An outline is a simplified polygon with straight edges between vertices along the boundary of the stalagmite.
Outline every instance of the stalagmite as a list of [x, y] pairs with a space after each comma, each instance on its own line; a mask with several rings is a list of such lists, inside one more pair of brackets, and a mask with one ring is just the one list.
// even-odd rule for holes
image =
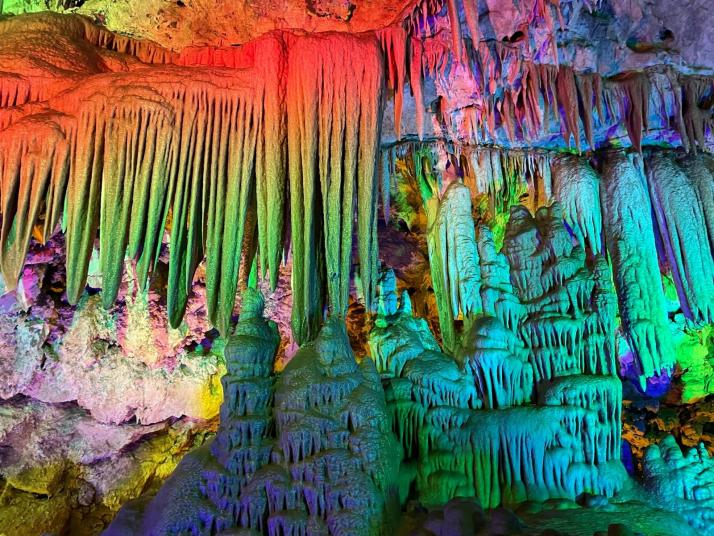
[[515, 293], [525, 309], [521, 326], [523, 341], [530, 351], [529, 359], [532, 364], [536, 380], [583, 373], [611, 375], [615, 373], [613, 336], [614, 330], [612, 303], [614, 296], [606, 277], [601, 274], [604, 258], [595, 255], [594, 268], [589, 267], [581, 245], [574, 246], [564, 225], [560, 205], [554, 202], [550, 207], [538, 209], [534, 218], [522, 207], [512, 207], [503, 250], [509, 261]]
[[684, 453], [672, 435], [667, 435], [657, 444], [653, 444], [648, 447], [643, 460], [644, 487], [653, 493], [657, 504], [679, 513], [704, 536], [712, 536], [714, 529], [711, 522], [714, 517], [714, 498], [711, 493], [714, 486], [714, 460], [702, 442]]
[[504, 326], [512, 330], [516, 328], [521, 321], [524, 311], [515, 294], [511, 279], [508, 261], [505, 255], [497, 250], [491, 230], [486, 225], [479, 225], [478, 230], [478, 249], [482, 279], [481, 294], [484, 313], [498, 318]]
[[439, 351], [439, 346], [430, 331], [426, 322], [423, 318], [414, 317], [411, 306], [409, 295], [406, 291], [402, 292], [398, 300], [395, 275], [392, 269], [382, 269], [377, 287], [379, 304], [374, 328], [370, 331], [369, 341], [372, 358], [375, 362], [378, 371], [382, 374], [388, 374], [395, 377], [400, 376], [407, 361], [417, 356], [426, 350]]
[[475, 321], [460, 350], [461, 361], [466, 362], [472, 369], [480, 395], [486, 409], [494, 409], [523, 404], [531, 401], [534, 383], [532, 366], [528, 361], [528, 353], [512, 332], [508, 331], [496, 318], [485, 316]]
[[271, 377], [274, 356], [279, 342], [279, 335], [274, 323], [265, 321], [263, 317], [263, 298], [256, 290], [248, 289], [242, 296], [241, 316], [234, 335], [229, 339], [225, 352], [228, 370], [222, 381], [227, 402], [221, 406], [221, 424], [211, 447], [211, 452], [223, 470], [206, 472], [205, 493], [220, 513], [221, 523], [232, 527], [235, 523], [236, 506], [235, 500], [257, 472], [269, 462], [271, 446], [270, 430], [272, 415], [271, 405], [273, 381]]
[[652, 217], [649, 209], [650, 199], [645, 187], [643, 174], [633, 162], [631, 157], [619, 151], [607, 155], [603, 162], [601, 189], [606, 245], [612, 260], [614, 276], [624, 329], [638, 362], [641, 382], [644, 388], [646, 379], [670, 370], [673, 365], [673, 350], [666, 321], [664, 297], [657, 259]]

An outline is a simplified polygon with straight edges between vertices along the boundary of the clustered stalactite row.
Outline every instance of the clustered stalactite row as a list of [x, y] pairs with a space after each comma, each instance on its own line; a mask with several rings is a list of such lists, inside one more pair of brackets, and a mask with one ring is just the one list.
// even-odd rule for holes
[[[654, 67], [641, 72], [628, 72], [606, 79], [596, 72], [577, 72], [570, 65], [560, 64], [555, 32], [556, 20], [561, 30], [567, 29], [558, 0], [530, 0], [523, 2], [503, 2], [490, 19], [490, 35], [486, 39], [479, 28], [479, 0], [423, 0], [401, 26], [384, 30], [381, 36], [390, 67], [388, 72], [389, 88], [394, 91], [396, 136], [400, 135], [402, 93], [405, 80], [409, 82], [415, 100], [418, 134], [423, 135], [425, 109], [423, 85], [426, 75], [442, 81], [446, 88], [449, 75], [461, 70], [468, 71], [474, 104], [452, 110], [442, 95], [439, 104], [440, 134], [469, 143], [489, 142], [502, 138], [512, 143], [527, 143], [551, 132], [551, 124], [555, 124], [568, 146], [574, 145], [580, 151], [583, 140], [594, 150], [596, 127], [607, 128], [624, 123], [632, 145], [640, 151], [643, 133], [649, 129], [649, 112], [656, 112], [660, 128], [676, 130], [686, 151], [705, 148], [705, 134], [712, 129], [711, 103], [709, 97], [714, 87], [712, 77], [680, 74], [668, 67]], [[598, 0], [587, 0], [570, 9], [592, 11], [600, 5]], [[460, 26], [463, 12], [467, 32]], [[448, 18], [448, 32], [440, 21]]]
[[[524, 218], [528, 219], [528, 209], [518, 204], [524, 201], [530, 210], [557, 202], [558, 210], [572, 235], [560, 235], [556, 255], [561, 256], [574, 238], [578, 245], [576, 258], [586, 258], [602, 287], [612, 274], [619, 304], [605, 291], [597, 291], [608, 326], [615, 323], [618, 309], [624, 334], [635, 357], [642, 387], [647, 379], [674, 368], [674, 347], [670, 338], [667, 309], [661, 273], [672, 273], [684, 317], [694, 326], [714, 322], [714, 259], [710, 221], [714, 212], [714, 159], [707, 154], [685, 155], [670, 151], [648, 150], [643, 157], [623, 151], [607, 151], [596, 154], [597, 171], [589, 158], [540, 150], [509, 150], [481, 147], [429, 146], [407, 143], [393, 146], [386, 154], [382, 170], [384, 183], [397, 197], [404, 180], [420, 182], [430, 264], [444, 348], [453, 353], [461, 339], [454, 320], [463, 320], [465, 333], [474, 314], [482, 310], [473, 303], [480, 284], [478, 274], [473, 271], [480, 254], [474, 246], [473, 209], [485, 192], [489, 203], [476, 209], [476, 217], [497, 232], [504, 219], [498, 215], [507, 213], [506, 234], [498, 239], [493, 251], [498, 251], [501, 242], [511, 264], [511, 278], [505, 278], [501, 285], [521, 285], [521, 300], [535, 310], [547, 310], [550, 306], [535, 300], [541, 287], [531, 268], [541, 263], [547, 250], [537, 250], [538, 237], [549, 236], [544, 228], [534, 229], [516, 244], [508, 233]], [[457, 172], [447, 179], [431, 171], [439, 154], [446, 154]], [[597, 343], [608, 354], [607, 372], [615, 371], [614, 343], [608, 335]], [[540, 322], [528, 321], [522, 326], [534, 341], [542, 339]], [[549, 284], [562, 284], [569, 276], [550, 269], [543, 272]], [[517, 304], [503, 320], [508, 327], [520, 324], [510, 316], [521, 307]], [[580, 295], [584, 289], [575, 286], [567, 295]], [[513, 271], [522, 266], [524, 270], [522, 277]], [[578, 269], [574, 258], [568, 270]]]
[[[676, 130], [686, 150], [705, 149], [706, 134], [714, 125], [708, 97], [714, 88], [714, 79], [706, 76], [681, 74], [668, 67], [657, 67], [606, 78], [595, 72], [577, 72], [570, 66], [524, 60], [519, 50], [496, 41], [465, 52], [457, 52], [440, 36], [418, 37], [401, 28], [391, 28], [381, 32], [388, 63], [388, 88], [394, 92], [396, 134], [399, 139], [404, 85], [407, 80], [415, 101], [418, 135], [424, 137], [426, 107], [423, 85], [426, 76], [445, 81], [449, 74], [460, 67], [469, 71], [474, 104], [455, 110], [448, 109], [446, 99], [441, 97], [437, 114], [440, 124], [438, 134], [467, 143], [484, 143], [502, 139], [514, 144], [533, 142], [553, 132], [553, 124], [569, 147], [573, 146], [580, 152], [584, 140], [593, 151], [598, 144], [594, 134], [600, 129], [623, 124], [634, 148], [640, 151], [644, 134], [652, 127]], [[650, 114], [655, 115], [659, 124], [650, 126]]]
[[[240, 272], [246, 277], [255, 261], [276, 286], [279, 268], [290, 245], [293, 264], [293, 334], [298, 343], [315, 338], [326, 306], [337, 317], [346, 312], [352, 259], [353, 219], [356, 227], [363, 297], [369, 307], [376, 275], [376, 213], [378, 188], [376, 165], [379, 146], [384, 68], [379, 42], [371, 35], [333, 34], [303, 37], [276, 32], [231, 52], [230, 66], [212, 56], [209, 67], [149, 66], [130, 59], [125, 71], [94, 74], [68, 89], [66, 80], [52, 88], [53, 79], [22, 79], [31, 86], [46, 84], [45, 91], [9, 94], [5, 78], [0, 122], [4, 127], [0, 150], [2, 185], [2, 270], [9, 287], [17, 281], [33, 229], [39, 222], [43, 241], [53, 233], [60, 222], [67, 237], [67, 296], [75, 304], [85, 288], [88, 265], [98, 231], [105, 306], [110, 306], [117, 297], [126, 255], [133, 259], [142, 289], [158, 258], [164, 227], [170, 230], [168, 312], [172, 326], [180, 324], [195, 270], [205, 254], [208, 310], [211, 321], [225, 333], [229, 329]], [[84, 19], [62, 18], [68, 37], [76, 33], [88, 41], [150, 61], [203, 62], [202, 52], [177, 58], [156, 53], [156, 48], [125, 40], [89, 25]], [[102, 53], [105, 68], [117, 55]], [[14, 36], [11, 19], [5, 31]], [[44, 17], [36, 22], [44, 32]]]
[[[369, 35], [322, 34], [314, 37], [275, 32], [239, 48], [199, 48], [176, 53], [96, 27], [83, 18], [45, 14], [2, 21], [0, 52], [19, 72], [0, 75], [0, 106], [2, 194], [2, 270], [9, 287], [17, 281], [33, 229], [39, 223], [38, 237], [46, 240], [60, 223], [67, 236], [68, 299], [76, 303], [84, 289], [90, 256], [98, 233], [105, 306], [116, 299], [127, 254], [134, 262], [141, 287], [157, 263], [164, 228], [170, 230], [168, 310], [172, 326], [180, 324], [195, 270], [205, 255], [208, 310], [212, 322], [224, 332], [229, 329], [240, 273], [245, 280], [255, 264], [274, 284], [289, 247], [293, 263], [293, 336], [300, 343], [315, 337], [326, 308], [338, 317], [345, 313], [349, 294], [353, 227], [357, 230], [361, 293], [370, 311], [377, 270], [376, 217], [380, 185], [375, 170], [379, 147], [383, 88], [394, 93], [397, 131], [399, 127], [405, 82], [409, 82], [417, 102], [418, 125], [424, 126], [423, 76], [441, 76], [453, 63], [453, 52], [398, 26]], [[605, 83], [596, 75], [574, 73], [571, 67], [520, 62], [502, 73], [506, 61], [492, 62], [478, 69], [482, 82], [508, 79], [502, 103], [464, 111], [487, 115], [477, 121], [493, 134], [500, 124], [512, 138], [518, 131], [536, 135], [551, 115], [559, 118], [566, 138], [580, 140], [579, 117], [592, 143], [592, 110], [596, 108], [601, 121], [614, 117], [617, 102], [636, 148], [647, 125], [650, 74], [641, 73]], [[712, 83], [708, 78], [670, 77], [671, 91], [653, 92], [675, 108], [683, 139], [702, 144], [710, 119], [699, 105]], [[34, 63], [36, 42], [53, 42], [52, 61]], [[382, 180], [383, 203], [386, 211], [390, 200]]]

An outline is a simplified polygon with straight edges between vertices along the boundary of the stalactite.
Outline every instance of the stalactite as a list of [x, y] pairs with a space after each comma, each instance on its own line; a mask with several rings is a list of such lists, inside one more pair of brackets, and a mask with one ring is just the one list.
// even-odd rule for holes
[[457, 0], [446, 0], [447, 4], [448, 16], [450, 22], [452, 45], [452, 50], [456, 61], [461, 61], [462, 57], [463, 44], [462, 42], [460, 22], [458, 5], [457, 4]]
[[424, 68], [422, 63], [423, 49], [421, 41], [417, 38], [412, 37], [410, 41], [409, 66], [410, 69], [409, 74], [410, 85], [415, 102], [417, 133], [420, 140], [424, 138], [424, 123], [426, 113], [423, 92], [423, 82]]
[[466, 21], [472, 42], [473, 49], [478, 49], [480, 39], [479, 20], [479, 4], [478, 0], [463, 0], [463, 8]]
[[[574, 138], [576, 148], [580, 151], [580, 129], [578, 124], [579, 112], [579, 108], [577, 88], [574, 74], [572, 68], [567, 66], [561, 66], [558, 71], [556, 84], [557, 90], [557, 97], [562, 111], [563, 119], [564, 136], [569, 146], [571, 138]], [[589, 113], [586, 108], [585, 113]]]
[[[251, 201], [255, 196], [253, 180], [254, 176], [254, 163], [251, 157], [255, 152], [257, 135], [256, 128], [259, 118], [248, 102], [219, 102], [222, 114], [214, 113], [212, 135], [213, 139], [205, 144], [213, 150], [211, 156], [205, 155], [204, 169], [210, 170], [207, 177], [210, 181], [200, 197], [195, 189], [192, 194], [205, 202], [205, 215], [198, 221], [207, 220], [206, 252], [207, 303], [211, 320], [224, 334], [229, 332], [238, 281], [242, 250], [245, 236], [245, 224]], [[228, 134], [223, 150], [219, 136], [223, 128], [217, 125], [221, 120], [227, 122], [226, 130]], [[197, 262], [202, 255], [198, 254], [193, 261], [187, 258], [187, 262]], [[210, 191], [204, 200], [206, 188]], [[183, 302], [180, 311], [186, 309]], [[192, 275], [187, 281], [191, 284]]]
[[642, 173], [624, 153], [608, 153], [604, 160], [600, 195], [602, 199], [606, 245], [612, 260], [615, 283], [617, 290], [623, 326], [638, 362], [642, 386], [648, 378], [672, 369], [673, 353], [667, 325], [664, 295], [659, 271], [649, 196], [646, 190]]
[[42, 236], [46, 240], [54, 231], [62, 210], [62, 199], [66, 181], [69, 156], [69, 144], [63, 132], [56, 123], [39, 116], [19, 122], [4, 131], [0, 137], [0, 204], [2, 217], [0, 263], [6, 288], [14, 288], [21, 273], [34, 225], [38, 220], [44, 204], [45, 220]]
[[599, 254], [602, 250], [602, 216], [600, 202], [600, 180], [597, 174], [585, 159], [572, 156], [560, 156], [552, 160], [554, 190], [556, 198], [562, 206], [565, 219], [578, 240], [583, 247], [587, 246], [592, 254]]
[[681, 163], [696, 193], [697, 200], [706, 224], [707, 233], [709, 242], [710, 250], [714, 253], [714, 160], [710, 155], [704, 154], [690, 155], [681, 161]]
[[[144, 291], [150, 270], [154, 269], [161, 245], [167, 207], [168, 180], [167, 171], [170, 152], [172, 148], [169, 124], [171, 117], [163, 117], [158, 121], [147, 122], [145, 139], [144, 152], [140, 154], [131, 205], [130, 223], [128, 236], [127, 255], [136, 262], [137, 277], [140, 288]], [[112, 224], [111, 220], [107, 219], [110, 228]]]
[[642, 132], [648, 128], [649, 101], [650, 95], [650, 85], [648, 77], [642, 73], [629, 73], [614, 80], [617, 87], [617, 96], [619, 103], [621, 116], [624, 121], [629, 137], [635, 150], [641, 152]]
[[653, 210], [664, 245], [664, 253], [674, 278], [684, 314], [689, 318], [697, 322], [714, 322], [714, 261], [707, 234], [705, 219], [699, 203], [695, 202], [698, 196], [694, 186], [676, 162], [661, 153], [657, 152], [650, 155], [647, 161], [649, 191]]
[[[387, 82], [387, 88], [393, 92], [394, 104], [394, 117], [395, 135], [398, 140], [401, 136], [401, 126], [403, 99], [404, 86], [406, 79], [407, 45], [409, 39], [404, 29], [399, 26], [385, 29], [379, 32], [380, 41], [385, 55]], [[413, 80], [413, 83], [419, 84], [419, 81]]]
[[443, 345], [449, 351], [453, 351], [456, 345], [456, 335], [454, 323], [454, 314], [451, 305], [450, 295], [446, 273], [448, 260], [443, 257], [444, 249], [441, 244], [441, 233], [439, 221], [440, 202], [438, 192], [437, 178], [432, 175], [429, 160], [424, 156], [423, 161], [423, 171], [417, 171], [417, 175], [421, 182], [420, 186], [427, 222], [427, 244], [432, 277], [432, 281], [439, 319]]
[[279, 270], [283, 255], [285, 222], [287, 158], [285, 86], [287, 75], [285, 41], [278, 35], [270, 34], [251, 44], [254, 48], [252, 56], [261, 60], [255, 62], [255, 67], [261, 71], [258, 102], [262, 102], [263, 109], [256, 149], [256, 187], [259, 255], [263, 277], [268, 270], [272, 289], [277, 286]]
[[66, 202], [67, 210], [65, 227], [66, 239], [67, 298], [71, 304], [76, 304], [84, 291], [88, 265], [98, 225], [98, 208], [103, 163], [101, 157], [104, 153], [105, 132], [106, 120], [92, 109], [80, 111], [76, 129], [72, 134], [72, 155]]
[[145, 63], [170, 63], [176, 59], [176, 54], [173, 53], [148, 40], [137, 39], [112, 32], [106, 29], [91, 23], [89, 19], [84, 17], [77, 17], [72, 20], [81, 24], [84, 39], [95, 46], [103, 48], [123, 54], [133, 56]]
[[[289, 48], [287, 99], [293, 257], [293, 333], [298, 342], [313, 338], [322, 319], [320, 271], [320, 249], [324, 246], [329, 302], [332, 312], [338, 316], [344, 315], [347, 307], [352, 241], [353, 199], [356, 195], [358, 246], [363, 297], [369, 311], [376, 281], [376, 232], [378, 177], [376, 171], [381, 111], [382, 63], [377, 41], [373, 38], [333, 35], [328, 43], [320, 36], [298, 39]], [[354, 59], [344, 62], [345, 52]]]
[[593, 126], [593, 111], [597, 110], [598, 116], [601, 122], [604, 121], [602, 108], [601, 83], [599, 73], [592, 73], [584, 74], [576, 73], [575, 78], [582, 106], [580, 109], [580, 118], [582, 122], [585, 136], [591, 150], [595, 150], [595, 146]]
[[[331, 34], [311, 38], [276, 31], [238, 48], [198, 48], [170, 54], [153, 44], [116, 36], [79, 18], [49, 15], [87, 50], [117, 59], [121, 53], [150, 63], [172, 63], [183, 66], [149, 66], [127, 58], [131, 70], [119, 73], [90, 73], [82, 87], [64, 78], [64, 86], [53, 83], [49, 101], [20, 112], [2, 109], [3, 139], [14, 147], [7, 155], [19, 155], [28, 174], [32, 174], [31, 156], [21, 156], [28, 141], [23, 115], [43, 116], [58, 135], [44, 161], [55, 164], [40, 177], [21, 179], [33, 182], [32, 192], [47, 198], [34, 197], [31, 208], [20, 198], [19, 210], [28, 210], [27, 228], [11, 229], [17, 195], [10, 172], [4, 173], [4, 264], [10, 284], [17, 278], [32, 227], [43, 217], [45, 239], [53, 232], [64, 205], [67, 240], [67, 298], [75, 303], [84, 291], [88, 264], [98, 232], [104, 303], [110, 307], [119, 291], [126, 254], [133, 260], [141, 289], [158, 260], [165, 226], [170, 230], [167, 305], [172, 326], [180, 324], [198, 264], [206, 257], [207, 308], [211, 321], [223, 332], [229, 331], [240, 265], [252, 260], [254, 243], [244, 252], [246, 215], [253, 205], [257, 219], [257, 247], [260, 270], [275, 287], [285, 248], [285, 203], [290, 183], [296, 340], [313, 338], [323, 317], [323, 287], [327, 286], [330, 308], [339, 316], [346, 311], [351, 268], [353, 210], [356, 206], [361, 293], [369, 310], [375, 284], [377, 259], [376, 226], [378, 183], [377, 167], [384, 63], [374, 35], [355, 36]], [[401, 89], [406, 79], [406, 34], [395, 32], [393, 83]], [[3, 93], [2, 106], [18, 104]], [[36, 19], [40, 26], [48, 24], [43, 15]], [[191, 84], [183, 83], [190, 73]]]
[[[705, 97], [709, 96], [714, 89], [714, 81], [710, 78], [691, 76], [690, 77], [680, 76], [679, 80], [682, 90], [682, 114], [684, 126], [684, 132], [681, 132], [682, 137], [687, 139], [692, 148], [698, 146], [701, 151], [705, 146], [705, 133], [707, 128], [711, 129], [714, 123], [711, 118], [711, 112], [707, 115], [707, 110], [702, 107]], [[711, 108], [711, 102], [708, 107]]]

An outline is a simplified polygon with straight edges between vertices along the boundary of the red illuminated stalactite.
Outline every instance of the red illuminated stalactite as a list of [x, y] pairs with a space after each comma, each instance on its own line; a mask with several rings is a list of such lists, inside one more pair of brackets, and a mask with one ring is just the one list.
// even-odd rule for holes
[[580, 116], [585, 134], [586, 139], [591, 149], [595, 149], [594, 137], [592, 119], [593, 121], [593, 107], [592, 109], [593, 93], [592, 81], [590, 77], [576, 76], [576, 83], [582, 104], [580, 111]]
[[43, 234], [47, 236], [47, 227], [56, 224], [61, 208], [57, 194], [66, 179], [68, 152], [68, 143], [62, 131], [50, 120], [37, 116], [24, 125], [17, 125], [4, 131], [0, 139], [0, 204], [3, 216], [2, 220], [0, 262], [6, 286], [10, 289], [14, 288], [22, 269], [33, 228], [44, 206], [45, 212], [45, 227]]
[[396, 26], [379, 31], [379, 35], [385, 57], [386, 69], [387, 86], [393, 94], [394, 102], [394, 115], [395, 135], [398, 140], [401, 136], [401, 126], [404, 86], [406, 79], [407, 45], [408, 41], [406, 32], [401, 26]]
[[478, 0], [463, 0], [463, 5], [464, 13], [474, 49], [478, 49], [478, 44], [480, 40], [479, 19], [479, 9]]
[[421, 41], [417, 37], [412, 37], [410, 41], [409, 60], [409, 75], [410, 85], [415, 102], [416, 120], [417, 132], [419, 139], [423, 139], [424, 135], [424, 123], [426, 113], [423, 92], [423, 85], [424, 69], [423, 62], [423, 50]]
[[615, 80], [617, 100], [619, 104], [621, 116], [623, 119], [630, 139], [635, 150], [641, 151], [641, 146], [642, 132], [648, 128], [647, 121], [649, 102], [650, 87], [649, 80], [644, 73], [629, 73]]
[[[706, 77], [692, 76], [688, 77], [679, 76], [679, 84], [682, 89], [682, 97], [681, 102], [683, 122], [682, 138], [686, 138], [692, 148], [698, 145], [701, 151], [705, 146], [705, 132], [707, 127], [712, 128], [714, 124], [711, 118], [712, 100], [711, 95], [714, 91], [714, 79]], [[706, 98], [710, 102], [701, 108], [700, 106]]]
[[576, 149], [580, 150], [580, 130], [578, 125], [579, 109], [577, 89], [572, 68], [567, 66], [561, 66], [559, 70], [556, 83], [558, 99], [564, 122], [563, 126], [564, 132], [564, 137], [570, 147], [571, 136], [575, 138]]
[[447, 0], [447, 9], [451, 28], [452, 50], [456, 61], [462, 61], [462, 53], [463, 47], [459, 16], [459, 12], [457, 4], [457, 0]]

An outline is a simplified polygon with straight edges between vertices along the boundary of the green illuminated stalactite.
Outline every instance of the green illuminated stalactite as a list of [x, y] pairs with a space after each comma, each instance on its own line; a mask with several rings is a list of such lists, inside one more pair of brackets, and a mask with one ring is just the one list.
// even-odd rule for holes
[[417, 178], [427, 219], [426, 234], [431, 275], [443, 345], [447, 351], [452, 352], [456, 349], [457, 344], [453, 310], [448, 287], [446, 260], [443, 256], [445, 249], [442, 245], [441, 231], [439, 221], [440, 200], [439, 195], [439, 181], [437, 176], [433, 174], [429, 157], [418, 152], [414, 156], [415, 171]]
[[697, 200], [706, 223], [706, 227], [710, 250], [714, 253], [714, 159], [711, 155], [703, 154], [691, 155], [681, 161], [681, 163], [697, 195]]
[[131, 217], [127, 253], [136, 263], [136, 269], [139, 288], [145, 290], [149, 272], [154, 269], [162, 238], [165, 219], [168, 184], [167, 168], [171, 146], [170, 118], [162, 115], [158, 120], [149, 122], [147, 126], [146, 145], [139, 157], [140, 168], [135, 179], [134, 194], [131, 206]]
[[70, 174], [65, 202], [66, 265], [67, 269], [67, 297], [70, 304], [76, 304], [84, 291], [88, 269], [88, 265], [99, 223], [99, 206], [101, 186], [101, 177], [103, 166], [102, 156], [105, 150], [106, 124], [102, 114], [93, 109], [85, 109], [80, 114], [77, 125], [71, 135], [72, 150]]
[[600, 180], [597, 174], [585, 159], [576, 156], [564, 155], [553, 159], [553, 182], [555, 197], [561, 204], [565, 220], [573, 231], [578, 241], [584, 248], [587, 246], [591, 254], [599, 254], [602, 250], [602, 216], [600, 198]]
[[[344, 317], [348, 305], [355, 196], [357, 212], [357, 237], [363, 298], [369, 311], [376, 279], [377, 261], [376, 227], [378, 183], [377, 170], [383, 65], [376, 38], [335, 36], [328, 39], [317, 37], [303, 38], [292, 42], [287, 65], [290, 71], [287, 90], [288, 137], [293, 265], [293, 335], [299, 343], [313, 339], [322, 321], [324, 297], [323, 284], [327, 289], [327, 301], [331, 314]], [[346, 63], [344, 53], [352, 59]]]
[[376, 42], [370, 39], [360, 43], [359, 54], [367, 59], [356, 74], [363, 80], [359, 87], [360, 118], [357, 178], [357, 232], [362, 294], [367, 311], [372, 311], [372, 302], [375, 293], [378, 270], [377, 215], [379, 186], [378, 169], [383, 103], [383, 85], [384, 67], [382, 57]]
[[287, 163], [286, 86], [287, 75], [285, 42], [280, 36], [271, 34], [255, 42], [255, 55], [263, 59], [256, 66], [261, 72], [258, 89], [257, 104], [262, 105], [263, 113], [259, 120], [258, 135], [256, 143], [256, 186], [258, 233], [258, 250], [262, 277], [269, 273], [271, 288], [277, 287], [280, 265], [282, 261], [284, 244]]
[[[226, 170], [226, 174], [219, 172], [212, 176], [212, 191], [216, 192], [215, 197], [209, 195], [209, 211], [206, 256], [207, 296], [210, 319], [222, 333], [228, 333], [236, 295], [241, 259], [245, 237], [247, 216], [255, 195], [254, 188], [253, 157], [256, 145], [256, 114], [250, 102], [240, 101], [229, 104], [231, 119], [229, 129]], [[248, 251], [252, 258], [247, 262], [252, 262], [253, 251]], [[215, 143], [222, 142], [216, 138]]]
[[207, 107], [206, 96], [192, 92], [182, 94], [187, 110], [196, 110], [196, 115], [184, 112], [181, 117], [177, 117], [179, 136], [171, 165], [171, 180], [173, 184], [173, 195], [171, 213], [171, 230], [169, 250], [170, 257], [167, 296], [167, 312], [171, 327], [178, 327], [183, 317], [195, 270], [203, 254], [203, 239], [204, 225], [202, 220], [203, 188], [199, 178], [202, 167], [202, 154], [207, 118]]
[[674, 356], [667, 323], [664, 295], [657, 258], [653, 225], [650, 209], [650, 201], [641, 171], [634, 165], [630, 156], [618, 152], [608, 154], [604, 160], [600, 195], [602, 199], [606, 242], [612, 261], [623, 326], [638, 362], [643, 386], [647, 379], [672, 368]]
[[[318, 212], [316, 208], [318, 203], [313, 165], [316, 153], [315, 126], [317, 107], [315, 91], [315, 71], [303, 76], [303, 69], [297, 69], [296, 73], [289, 77], [287, 89], [288, 109], [288, 159], [289, 165], [291, 234], [293, 263], [291, 279], [293, 292], [292, 315], [292, 330], [295, 340], [302, 343], [315, 337], [322, 321], [323, 298], [320, 263], [322, 250], [319, 246], [318, 237], [319, 227], [313, 221]], [[314, 51], [291, 47], [289, 54], [289, 65], [296, 63]]]
[[130, 112], [127, 115], [109, 123], [107, 127], [108, 142], [103, 160], [101, 191], [99, 231], [99, 257], [102, 276], [102, 300], [104, 307], [110, 308], [117, 296], [121, 279], [128, 237], [131, 209], [134, 200], [135, 166], [136, 151], [145, 144], [146, 127], [136, 115]]
[[13, 130], [6, 131], [0, 141], [0, 177], [1, 193], [0, 197], [2, 220], [0, 263], [5, 284], [9, 288], [14, 288], [21, 273], [33, 228], [40, 214], [41, 208], [45, 205], [45, 228], [43, 232], [44, 237], [48, 239], [47, 227], [56, 225], [62, 207], [58, 202], [57, 190], [63, 190], [62, 184], [66, 178], [66, 171], [68, 155], [68, 145], [62, 132], [54, 125], [39, 118], [32, 122], [27, 131], [32, 133], [29, 139], [19, 138], [12, 135]]
[[707, 236], [706, 223], [699, 203], [695, 202], [697, 194], [693, 184], [684, 172], [672, 159], [661, 153], [653, 153], [647, 160], [649, 189], [653, 210], [663, 242], [666, 260], [675, 280], [680, 302], [687, 317], [697, 322], [714, 322], [714, 261]]

